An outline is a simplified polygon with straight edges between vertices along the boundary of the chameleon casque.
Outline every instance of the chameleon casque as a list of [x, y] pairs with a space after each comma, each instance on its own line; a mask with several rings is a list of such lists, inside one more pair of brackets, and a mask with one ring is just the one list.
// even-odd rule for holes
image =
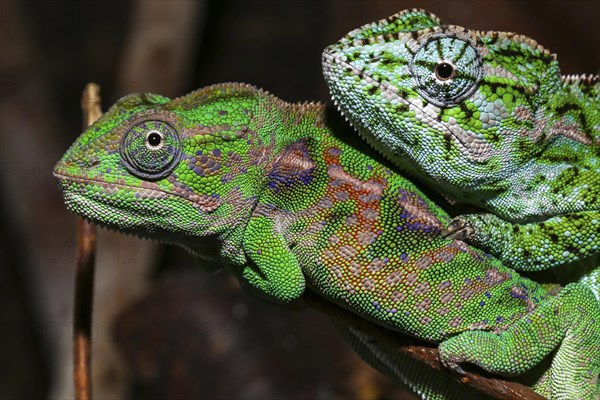
[[[437, 17], [423, 10], [410, 9], [352, 31], [323, 52], [323, 72], [335, 103], [361, 135], [387, 158], [451, 200], [479, 207], [487, 213], [461, 215], [450, 222], [445, 233], [469, 242], [500, 258], [505, 265], [518, 270], [532, 271], [585, 262], [597, 267], [600, 262], [600, 76], [561, 76], [557, 57], [529, 38], [514, 33], [473, 31], [462, 27], [443, 24]], [[598, 269], [588, 275], [592, 288], [600, 283]]]
[[[342, 139], [333, 110], [317, 103], [289, 104], [269, 94], [246, 84], [223, 84], [208, 87], [173, 100], [154, 94], [132, 94], [120, 100], [78, 138], [54, 169], [68, 209], [90, 220], [122, 231], [181, 245], [199, 256], [209, 239], [220, 244], [220, 255], [245, 288], [267, 299], [282, 303], [298, 301], [306, 287], [356, 314], [386, 328], [439, 344], [440, 358], [448, 368], [460, 372], [460, 363], [473, 363], [488, 371], [512, 377], [530, 370], [544, 360], [551, 364], [530, 384], [537, 392], [552, 398], [597, 398], [600, 366], [600, 306], [589, 288], [573, 282], [554, 295], [536, 282], [523, 277], [480, 250], [441, 235], [451, 218], [408, 180]], [[408, 383], [416, 393], [429, 398], [446, 398], [450, 390], [443, 377], [424, 386], [418, 382]], [[391, 365], [378, 366], [389, 371]], [[427, 378], [425, 372], [415, 380]]]

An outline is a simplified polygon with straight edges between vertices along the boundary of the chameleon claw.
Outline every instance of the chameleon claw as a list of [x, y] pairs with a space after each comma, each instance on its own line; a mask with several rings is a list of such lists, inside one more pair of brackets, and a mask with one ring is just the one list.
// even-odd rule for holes
[[468, 221], [460, 217], [457, 217], [452, 220], [445, 229], [441, 233], [442, 237], [453, 239], [462, 240], [468, 239], [474, 233], [474, 229]]
[[461, 375], [465, 375], [466, 373], [462, 368], [459, 363], [458, 361], [450, 360], [440, 356], [440, 360], [442, 364], [446, 369], [455, 374]]
[[466, 373], [459, 364], [455, 364], [457, 365], [453, 368], [453, 371], [461, 375], [465, 375]]

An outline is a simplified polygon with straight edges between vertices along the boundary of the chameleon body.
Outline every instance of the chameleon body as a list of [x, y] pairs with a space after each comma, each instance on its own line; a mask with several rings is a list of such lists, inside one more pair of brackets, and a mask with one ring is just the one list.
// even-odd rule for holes
[[[542, 270], [576, 263], [583, 259], [599, 265], [600, 243], [600, 81], [598, 76], [561, 76], [556, 57], [530, 38], [506, 32], [481, 32], [442, 23], [436, 16], [414, 8], [354, 30], [323, 52], [323, 71], [334, 101], [362, 136], [396, 165], [413, 174], [452, 200], [482, 208], [486, 213], [460, 215], [448, 225], [446, 233], [480, 247], [501, 259], [505, 265], [523, 271]], [[590, 279], [598, 279], [595, 270]]]
[[600, 360], [600, 306], [587, 288], [574, 282], [552, 297], [541, 285], [518, 275], [494, 258], [457, 240], [440, 236], [450, 218], [409, 181], [340, 139], [330, 128], [331, 111], [318, 104], [288, 104], [267, 93], [244, 84], [223, 84], [206, 88], [174, 100], [151, 94], [133, 94], [122, 99], [80, 136], [54, 169], [69, 209], [93, 221], [124, 231], [184, 246], [195, 254], [202, 253], [208, 237], [220, 244], [220, 255], [244, 286], [260, 296], [285, 304], [299, 299], [306, 286], [339, 305], [380, 325], [439, 345], [441, 360], [449, 368], [460, 371], [460, 363], [471, 362], [489, 371], [511, 376], [526, 372], [554, 351], [550, 371], [561, 379], [541, 379], [533, 388], [548, 396], [593, 398], [596, 394]]

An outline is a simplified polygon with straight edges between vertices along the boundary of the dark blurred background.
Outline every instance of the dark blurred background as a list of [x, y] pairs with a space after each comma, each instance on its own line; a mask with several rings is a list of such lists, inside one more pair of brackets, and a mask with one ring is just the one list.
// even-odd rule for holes
[[[321, 75], [320, 52], [352, 29], [410, 7], [425, 7], [446, 22], [477, 29], [514, 31], [532, 37], [558, 55], [564, 74], [598, 73], [600, 62], [600, 1], [259, 1], [227, 0], [199, 1], [53, 1], [33, 2], [0, 0], [0, 399], [72, 398], [72, 308], [75, 248], [75, 218], [66, 211], [51, 173], [53, 165], [81, 131], [80, 94], [87, 81], [100, 83], [104, 110], [122, 95], [136, 91], [152, 91], [175, 97], [211, 83], [240, 80], [260, 86], [288, 101], [329, 100]], [[362, 398], [366, 399], [409, 398], [407, 394], [359, 360], [322, 316], [313, 311], [291, 311], [249, 298], [226, 272], [206, 273], [185, 251], [99, 230], [95, 301], [93, 359], [95, 397], [99, 399], [146, 398], [190, 399], [195, 398]]]

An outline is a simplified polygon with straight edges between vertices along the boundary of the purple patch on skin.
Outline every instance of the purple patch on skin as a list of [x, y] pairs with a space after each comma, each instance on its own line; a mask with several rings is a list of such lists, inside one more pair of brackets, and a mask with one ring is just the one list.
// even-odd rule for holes
[[340, 149], [332, 147], [332, 148], [329, 149], [329, 154], [333, 156], [338, 156], [343, 152]]
[[299, 180], [304, 184], [308, 184], [313, 181], [313, 177], [312, 175], [307, 173], [308, 174], [300, 174], [298, 177]]
[[522, 299], [523, 300], [527, 300], [527, 296], [525, 292], [520, 290], [517, 288], [513, 288], [510, 293], [514, 298]]
[[212, 150], [214, 151], [212, 152], [215, 157], [219, 157], [221, 156], [221, 152], [220, 149], [216, 148]]
[[314, 178], [313, 173], [315, 166], [310, 156], [309, 151], [305, 143], [301, 141], [293, 144], [286, 150], [278, 162], [274, 165], [272, 169], [268, 174], [268, 187], [277, 191], [291, 187], [298, 184], [307, 185], [311, 183]]
[[195, 173], [200, 176], [204, 177], [205, 176], [204, 173], [203, 169], [200, 167], [194, 167], [193, 169], [194, 173]]

